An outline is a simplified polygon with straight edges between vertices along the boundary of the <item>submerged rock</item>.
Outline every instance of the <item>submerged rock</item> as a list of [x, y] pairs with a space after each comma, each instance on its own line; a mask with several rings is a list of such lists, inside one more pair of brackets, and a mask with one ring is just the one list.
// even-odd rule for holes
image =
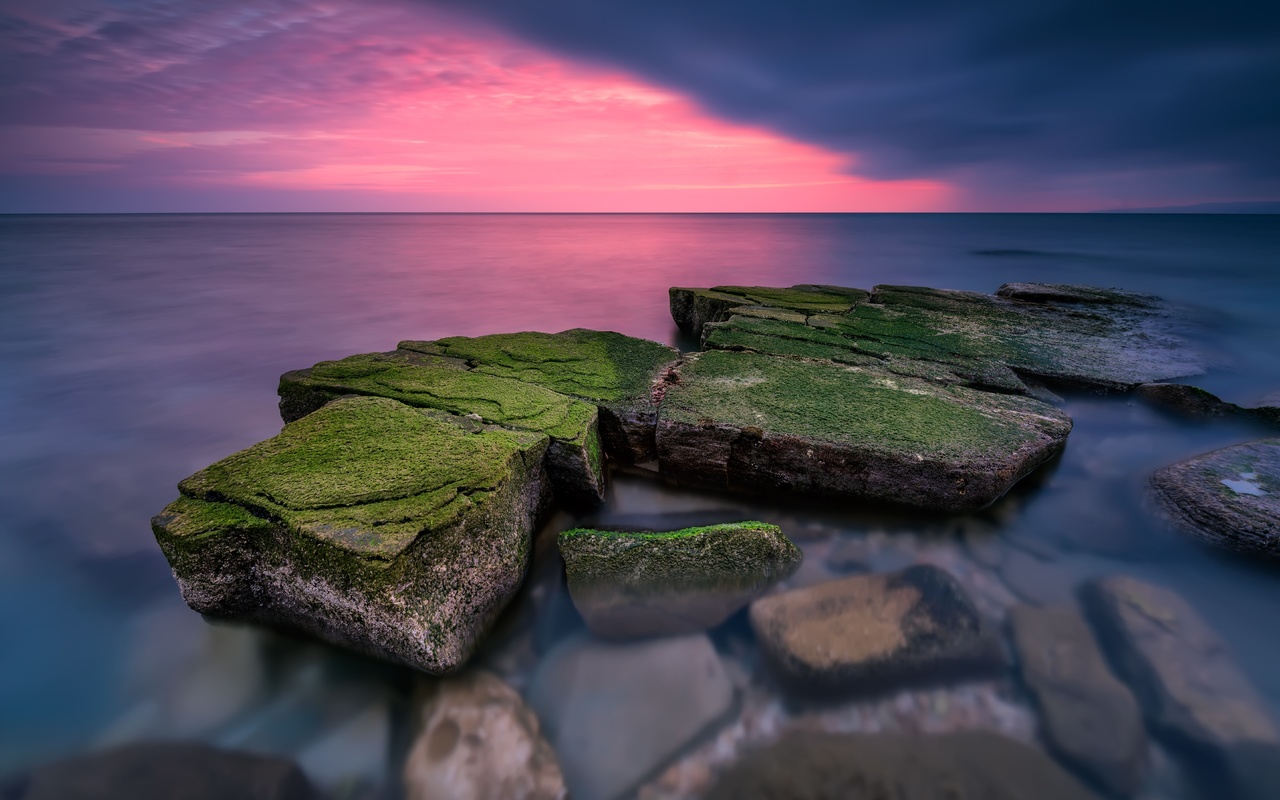
[[402, 341], [399, 350], [464, 360], [474, 372], [524, 382], [596, 405], [599, 409], [601, 438], [608, 456], [626, 463], [653, 458], [657, 405], [661, 398], [659, 380], [679, 357], [679, 352], [665, 345], [612, 332], [574, 329], [555, 334], [527, 332], [476, 337], [451, 337], [430, 342]]
[[1086, 622], [1075, 609], [1061, 607], [1041, 609], [1018, 605], [1010, 611], [1010, 623], [1022, 676], [1040, 708], [1046, 738], [1052, 749], [1115, 796], [1131, 797], [1141, 786], [1147, 744], [1141, 712], [1132, 694], [1111, 672]]
[[599, 502], [603, 499], [604, 479], [596, 406], [530, 383], [468, 370], [464, 361], [408, 351], [355, 355], [338, 361], [321, 362], [308, 369], [283, 374], [279, 388], [281, 414], [287, 423], [307, 415], [339, 396], [356, 395], [387, 397], [415, 407], [434, 409], [511, 429], [543, 433], [552, 438], [547, 457], [547, 471], [559, 499], [576, 504]]
[[1242, 411], [1240, 407], [1224, 401], [1207, 391], [1191, 385], [1171, 383], [1147, 383], [1137, 387], [1134, 393], [1148, 403], [1186, 417], [1197, 418], [1229, 417], [1234, 416]]
[[334, 643], [434, 673], [451, 672], [467, 660], [480, 638], [518, 588], [527, 564], [531, 532], [547, 498], [543, 462], [549, 439], [545, 435], [496, 429], [382, 398], [342, 398], [286, 426], [279, 435], [206, 468], [180, 483], [181, 497], [152, 520], [152, 528], [190, 607], [204, 614], [302, 630]]
[[1191, 757], [1186, 763], [1215, 797], [1245, 798], [1252, 800], [1280, 797], [1280, 733], [1267, 709], [1268, 705], [1236, 665], [1225, 644], [1192, 607], [1172, 591], [1121, 575], [1092, 582], [1082, 588], [1082, 598], [1119, 674], [1132, 688], [1152, 729]]
[[593, 633], [610, 638], [627, 638], [697, 632], [720, 624], [736, 611], [796, 570], [802, 558], [801, 551], [775, 526], [755, 521], [704, 526], [664, 532], [624, 532], [578, 529], [562, 532], [558, 538], [573, 601]]
[[175, 800], [223, 800], [228, 797], [248, 800], [313, 800], [321, 796], [295, 764], [285, 759], [221, 750], [201, 744], [173, 743], [136, 744], [74, 757], [35, 769], [21, 779], [9, 793], [0, 785], [0, 795], [9, 800], [137, 800], [141, 798], [171, 798]]
[[991, 393], [894, 374], [874, 366], [858, 367], [750, 353], [712, 351], [689, 357], [670, 377], [658, 423], [657, 445], [661, 472], [675, 478], [722, 488], [804, 493], [840, 497], [862, 497], [952, 511], [983, 508], [1061, 450], [1072, 424], [1062, 412], [1032, 398]]
[[709, 639], [701, 633], [679, 637], [610, 644], [581, 637], [562, 643], [541, 662], [527, 694], [560, 758], [570, 795], [576, 800], [612, 800], [625, 794], [672, 759], [690, 742], [722, 720], [734, 706], [735, 694], [730, 678]]
[[881, 691], [901, 685], [993, 671], [1005, 665], [998, 639], [985, 626], [969, 595], [949, 573], [930, 565], [920, 565], [894, 573], [859, 575], [765, 597], [751, 604], [749, 617], [762, 651], [778, 678], [790, 688], [802, 692], [860, 693]]
[[541, 734], [537, 719], [515, 690], [490, 673], [476, 672], [463, 678], [445, 681], [434, 687], [417, 712], [419, 733], [407, 757], [403, 773], [406, 800], [506, 800], [513, 797], [529, 800], [562, 800], [568, 795], [555, 753]]
[[1212, 544], [1273, 557], [1280, 556], [1280, 439], [1267, 439], [1216, 450], [1158, 470], [1152, 476], [1150, 482], [1158, 507], [1183, 531]]
[[1039, 750], [1015, 740], [989, 732], [970, 732], [945, 735], [796, 733], [740, 759], [715, 785], [706, 800], [907, 800], [1094, 800], [1096, 796]]

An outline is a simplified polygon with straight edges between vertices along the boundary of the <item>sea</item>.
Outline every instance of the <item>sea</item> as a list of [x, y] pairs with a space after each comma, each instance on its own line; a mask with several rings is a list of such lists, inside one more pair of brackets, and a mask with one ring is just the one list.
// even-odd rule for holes
[[[280, 431], [276, 386], [280, 373], [356, 353], [391, 350], [399, 340], [530, 330], [607, 329], [691, 349], [670, 319], [669, 286], [832, 284], [867, 288], [886, 283], [991, 292], [1005, 282], [1081, 283], [1158, 294], [1180, 308], [1211, 368], [1191, 381], [1231, 402], [1251, 406], [1280, 391], [1280, 215], [825, 214], [821, 215], [164, 214], [0, 217], [0, 782], [55, 759], [135, 741], [178, 739], [289, 757], [332, 797], [399, 797], [401, 766], [413, 732], [411, 699], [422, 677], [329, 647], [251, 628], [211, 624], [186, 608], [148, 525], [186, 475]], [[1272, 564], [1195, 544], [1160, 522], [1146, 502], [1146, 478], [1161, 465], [1269, 433], [1240, 420], [1185, 421], [1124, 394], [1060, 393], [1075, 426], [1064, 453], [986, 511], [954, 519], [818, 501], [787, 503], [664, 487], [632, 474], [617, 474], [593, 523], [650, 515], [776, 521], [806, 552], [799, 585], [840, 577], [840, 550], [875, 572], [922, 561], [983, 573], [994, 602], [1071, 602], [1073, 587], [1094, 576], [1123, 573], [1174, 589], [1209, 622], [1274, 715], [1280, 718], [1280, 572]], [[779, 733], [801, 715], [811, 727], [849, 731], [994, 729], [1036, 743], [1044, 737], [1025, 689], [1013, 678], [791, 710], [753, 677], [750, 632], [740, 615], [711, 637], [724, 658], [741, 660], [739, 715], [655, 763], [639, 797], [692, 797], [738, 753]], [[562, 602], [551, 619], [534, 621], [539, 647], [509, 646], [480, 660], [521, 691], [551, 642], [582, 627]], [[1157, 754], [1154, 797], [1191, 797], [1174, 760]], [[978, 535], [1020, 557], [986, 568], [970, 542]], [[629, 709], [664, 701], [635, 692], [617, 710], [621, 730]], [[546, 524], [563, 529], [584, 520], [560, 513]]]

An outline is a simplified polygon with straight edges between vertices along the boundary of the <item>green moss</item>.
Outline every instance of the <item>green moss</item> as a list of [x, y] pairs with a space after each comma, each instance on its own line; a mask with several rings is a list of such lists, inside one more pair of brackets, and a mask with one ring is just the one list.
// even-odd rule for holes
[[661, 344], [616, 333], [574, 329], [555, 334], [527, 332], [476, 337], [453, 337], [431, 342], [402, 341], [399, 348], [412, 352], [440, 354], [465, 360], [475, 372], [521, 381], [585, 400], [601, 403], [612, 403], [647, 396], [661, 368], [678, 357], [678, 352]]
[[821, 287], [810, 285], [801, 285], [789, 288], [780, 288], [753, 286], [715, 286], [709, 291], [722, 295], [730, 295], [740, 297], [756, 305], [815, 313], [844, 313], [867, 299], [868, 294], [865, 290], [841, 287]]
[[184, 496], [170, 504], [160, 515], [165, 518], [166, 528], [169, 536], [192, 540], [236, 530], [261, 532], [270, 529], [272, 523], [251, 513], [243, 507], [228, 503], [208, 502]]
[[757, 521], [746, 521], [734, 523], [724, 523], [706, 526], [700, 526], [670, 531], [616, 531], [580, 528], [563, 531], [559, 535], [560, 541], [566, 541], [575, 537], [599, 537], [607, 539], [616, 538], [630, 541], [653, 540], [665, 540], [700, 536], [720, 532], [730, 532], [756, 530], [781, 533], [777, 526]]
[[994, 451], [1007, 452], [1036, 439], [1036, 429], [1070, 426], [1054, 409], [1030, 398], [994, 394], [956, 386], [945, 386], [871, 367], [853, 367], [745, 353], [709, 351], [688, 362], [680, 371], [681, 381], [666, 392], [662, 418], [687, 425], [721, 424], [742, 428], [757, 427], [771, 434], [804, 437], [886, 451], [914, 453], [949, 459], [961, 459]]
[[539, 434], [491, 429], [474, 432], [388, 398], [343, 398], [285, 427], [281, 434], [219, 462], [183, 481], [178, 488], [189, 498], [239, 505], [256, 515], [281, 522], [296, 532], [369, 556], [388, 557], [406, 549], [422, 531], [453, 524], [468, 509], [485, 502], [487, 495], [511, 476], [511, 462], [527, 451], [544, 452], [547, 439]]

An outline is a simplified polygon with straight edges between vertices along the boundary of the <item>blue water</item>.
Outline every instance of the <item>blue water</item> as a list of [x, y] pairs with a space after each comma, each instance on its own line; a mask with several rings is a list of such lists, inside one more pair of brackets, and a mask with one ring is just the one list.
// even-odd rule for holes
[[[0, 217], [0, 707], [0, 777], [40, 761], [106, 743], [162, 734], [298, 755], [327, 725], [339, 730], [352, 709], [376, 706], [383, 687], [404, 677], [325, 648], [208, 626], [184, 607], [147, 523], [172, 498], [180, 478], [280, 430], [274, 386], [280, 373], [325, 359], [392, 348], [399, 339], [592, 326], [677, 344], [666, 301], [669, 285], [824, 283], [868, 287], [882, 282], [989, 291], [1008, 281], [1077, 282], [1156, 293], [1188, 308], [1214, 368], [1195, 382], [1229, 400], [1247, 405], [1280, 388], [1280, 216], [918, 215], [178, 215], [154, 216]], [[1045, 537], [1070, 543], [1081, 529], [1119, 531], [1108, 554], [1082, 545], [1081, 570], [1123, 562], [1129, 571], [1177, 586], [1216, 625], [1273, 708], [1280, 709], [1280, 641], [1272, 632], [1280, 607], [1280, 576], [1268, 567], [1194, 547], [1153, 523], [1140, 501], [1142, 479], [1158, 465], [1261, 433], [1233, 424], [1187, 425], [1121, 397], [1067, 397], [1076, 428], [1062, 460], [984, 517], [1004, 535]], [[751, 509], [798, 526], [826, 525], [850, 535], [881, 529], [922, 533], [931, 521], [861, 517], [853, 510]], [[698, 501], [624, 478], [603, 515], [695, 507]], [[395, 745], [373, 742], [366, 778], [376, 786], [394, 785]], [[307, 692], [309, 679], [343, 691]], [[196, 671], [206, 683], [182, 685]]]

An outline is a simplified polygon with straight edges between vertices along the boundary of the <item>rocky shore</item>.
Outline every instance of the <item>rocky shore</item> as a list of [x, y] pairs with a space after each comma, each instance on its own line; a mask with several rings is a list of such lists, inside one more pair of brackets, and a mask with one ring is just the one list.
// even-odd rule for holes
[[[1092, 287], [1009, 283], [991, 295], [907, 286], [671, 289], [672, 318], [704, 348], [692, 354], [614, 333], [579, 330], [401, 342], [395, 351], [355, 356], [284, 374], [279, 386], [282, 433], [190, 476], [151, 526], [189, 605], [207, 616], [296, 631], [435, 676], [411, 696], [404, 778], [407, 797], [569, 797], [599, 800], [713, 797], [829, 796], [833, 786], [932, 798], [944, 783], [966, 797], [1191, 797], [1192, 785], [1215, 785], [1234, 798], [1272, 796], [1280, 734], [1230, 654], [1192, 607], [1168, 589], [1126, 576], [1119, 560], [987, 535], [966, 522], [1062, 451], [1073, 425], [1052, 390], [1178, 394], [1146, 386], [1199, 373], [1204, 365], [1178, 333], [1176, 312], [1156, 297]], [[672, 484], [718, 491], [929, 512], [942, 533], [932, 539], [810, 536], [785, 525], [723, 517], [705, 525], [559, 526], [557, 508], [587, 514], [607, 499], [614, 467]], [[1270, 439], [1157, 473], [1151, 483], [1165, 511], [1232, 545], [1273, 552], [1277, 469]]]

